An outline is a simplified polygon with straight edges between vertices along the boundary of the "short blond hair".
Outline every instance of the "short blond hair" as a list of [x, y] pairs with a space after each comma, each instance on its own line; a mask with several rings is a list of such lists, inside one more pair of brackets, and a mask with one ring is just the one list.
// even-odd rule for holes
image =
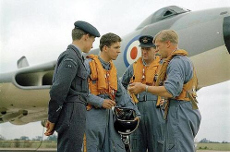
[[157, 39], [162, 42], [170, 41], [172, 43], [176, 45], [178, 44], [178, 33], [177, 35], [176, 31], [172, 30], [163, 30], [159, 32], [155, 35], [153, 42], [154, 41], [155, 43], [156, 39]]

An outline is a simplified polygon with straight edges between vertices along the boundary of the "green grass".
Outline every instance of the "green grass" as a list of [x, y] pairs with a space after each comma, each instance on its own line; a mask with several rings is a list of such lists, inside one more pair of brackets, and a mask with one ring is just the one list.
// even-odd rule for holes
[[37, 147], [44, 148], [56, 148], [56, 142], [54, 141], [30, 141], [24, 140], [26, 141], [22, 140], [6, 140], [4, 141], [0, 141], [0, 148], [39, 148]]
[[230, 143], [198, 143], [197, 146], [197, 150], [212, 150], [225, 151], [229, 151], [230, 149]]

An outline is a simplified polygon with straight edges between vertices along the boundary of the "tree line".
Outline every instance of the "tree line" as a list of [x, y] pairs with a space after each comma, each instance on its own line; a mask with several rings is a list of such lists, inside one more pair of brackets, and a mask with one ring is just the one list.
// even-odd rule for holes
[[226, 141], [219, 142], [215, 141], [213, 141], [209, 140], [205, 138], [204, 138], [198, 142], [201, 143], [230, 143]]

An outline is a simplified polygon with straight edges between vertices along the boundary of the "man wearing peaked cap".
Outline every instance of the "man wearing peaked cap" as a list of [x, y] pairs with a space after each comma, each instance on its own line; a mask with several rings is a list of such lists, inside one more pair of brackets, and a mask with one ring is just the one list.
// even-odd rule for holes
[[[161, 127], [164, 123], [163, 114], [161, 108], [156, 108], [157, 96], [147, 92], [148, 88], [145, 89], [147, 90], [142, 92], [138, 94], [129, 93], [136, 103], [141, 114], [142, 119], [141, 120], [138, 128], [135, 132], [130, 135], [130, 141], [132, 152], [160, 152], [163, 150], [160, 143], [163, 143], [164, 137]], [[141, 50], [141, 57], [127, 68], [122, 78], [122, 82], [123, 86], [127, 89], [130, 83], [139, 82], [145, 85], [149, 85], [151, 86], [155, 85], [155, 81], [158, 73], [160, 69], [160, 57], [156, 56], [156, 52], [155, 45], [151, 42], [153, 41], [153, 37], [149, 35], [142, 35], [139, 39]]]
[[140, 45], [139, 46], [144, 48], [148, 48], [153, 47], [155, 48], [155, 45], [151, 42], [153, 41], [153, 37], [148, 35], [144, 35], [146, 36], [141, 36], [139, 39]]
[[50, 90], [50, 98], [48, 110], [48, 119], [46, 125], [47, 130], [44, 134], [48, 136], [52, 135], [54, 131], [57, 131], [58, 137], [57, 152], [81, 152], [82, 142], [83, 144], [83, 138], [86, 126], [86, 104], [88, 100], [89, 92], [87, 77], [88, 77], [82, 54], [82, 52], [87, 53], [93, 48], [93, 42], [95, 41], [95, 37], [99, 37], [101, 35], [96, 28], [90, 24], [84, 21], [78, 21], [74, 23], [75, 27], [72, 31], [72, 42], [63, 53], [59, 56], [54, 72], [53, 79], [53, 84]]

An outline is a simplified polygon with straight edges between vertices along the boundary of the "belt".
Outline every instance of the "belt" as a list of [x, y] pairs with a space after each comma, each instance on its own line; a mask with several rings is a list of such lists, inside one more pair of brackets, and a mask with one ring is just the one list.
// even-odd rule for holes
[[150, 101], [157, 100], [157, 96], [151, 96], [145, 95], [141, 97], [139, 95], [138, 100], [139, 102], [143, 102]]

